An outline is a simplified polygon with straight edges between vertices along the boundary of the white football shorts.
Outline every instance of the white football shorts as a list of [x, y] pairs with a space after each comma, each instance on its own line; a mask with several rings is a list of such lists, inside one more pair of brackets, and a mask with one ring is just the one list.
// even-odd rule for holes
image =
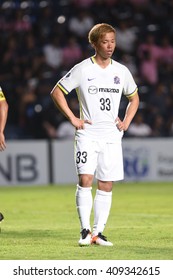
[[122, 149], [122, 145], [121, 140], [114, 143], [108, 143], [105, 141], [100, 140], [98, 141], [94, 141], [90, 139], [83, 139], [75, 140], [74, 155], [76, 170], [77, 174], [90, 174], [95, 175], [96, 179], [103, 181], [118, 181], [124, 179], [123, 160]]

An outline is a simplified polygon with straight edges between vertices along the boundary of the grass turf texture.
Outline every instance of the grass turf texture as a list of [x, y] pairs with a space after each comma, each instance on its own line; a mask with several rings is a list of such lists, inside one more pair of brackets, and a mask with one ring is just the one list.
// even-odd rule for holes
[[[78, 247], [79, 231], [79, 223], [75, 206], [75, 186], [47, 186], [31, 187], [27, 186], [23, 187], [0, 187], [0, 210], [4, 215], [4, 220], [0, 225], [1, 229], [0, 238], [0, 259], [5, 260], [98, 260], [102, 259], [109, 260], [173, 260], [173, 205], [172, 201], [173, 193], [173, 183], [119, 183], [114, 186], [112, 207], [109, 219], [106, 227], [104, 233], [114, 243], [114, 247], [104, 247], [98, 246]], [[93, 196], [97, 188], [93, 187]], [[93, 223], [93, 214], [91, 220]]]

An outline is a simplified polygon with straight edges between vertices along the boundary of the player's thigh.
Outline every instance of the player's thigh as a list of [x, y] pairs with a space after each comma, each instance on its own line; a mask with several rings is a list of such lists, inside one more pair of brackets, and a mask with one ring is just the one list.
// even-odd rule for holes
[[102, 153], [99, 154], [98, 161], [98, 167], [96, 173], [96, 178], [103, 181], [117, 181], [122, 180], [124, 176], [123, 167], [123, 163], [122, 146], [121, 142], [116, 142], [118, 143], [106, 143], [104, 147]]
[[85, 140], [81, 139], [83, 140], [77, 140], [75, 141], [74, 154], [75, 163], [77, 174], [89, 174], [94, 175], [96, 169], [97, 161], [97, 157], [98, 155], [96, 147], [96, 142], [89, 140], [90, 139]]

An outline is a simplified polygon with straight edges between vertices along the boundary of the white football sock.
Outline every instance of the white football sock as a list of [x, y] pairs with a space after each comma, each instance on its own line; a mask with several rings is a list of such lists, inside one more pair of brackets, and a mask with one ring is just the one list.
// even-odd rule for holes
[[93, 236], [98, 235], [99, 231], [100, 232], [102, 233], [105, 227], [109, 214], [111, 206], [112, 200], [112, 192], [106, 192], [101, 190], [97, 190], [96, 193], [96, 195], [94, 201], [94, 221], [93, 232]]
[[90, 217], [93, 203], [92, 192], [91, 193], [92, 187], [82, 187], [78, 185], [77, 184], [76, 195], [76, 205], [80, 222], [81, 226], [81, 230], [85, 228], [90, 230], [91, 231], [90, 221]]

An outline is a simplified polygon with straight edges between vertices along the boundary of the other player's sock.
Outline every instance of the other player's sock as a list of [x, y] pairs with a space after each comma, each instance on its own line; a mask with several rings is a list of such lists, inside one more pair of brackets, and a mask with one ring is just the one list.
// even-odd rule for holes
[[90, 217], [93, 203], [92, 192], [91, 193], [92, 187], [82, 187], [78, 185], [77, 184], [76, 195], [76, 205], [80, 222], [81, 226], [81, 230], [84, 229], [88, 229], [91, 231], [90, 221]]
[[98, 235], [98, 233], [102, 233], [105, 227], [109, 214], [111, 206], [112, 200], [112, 192], [106, 192], [101, 190], [97, 190], [96, 193], [96, 195], [94, 201], [94, 219], [93, 232], [93, 236]]

